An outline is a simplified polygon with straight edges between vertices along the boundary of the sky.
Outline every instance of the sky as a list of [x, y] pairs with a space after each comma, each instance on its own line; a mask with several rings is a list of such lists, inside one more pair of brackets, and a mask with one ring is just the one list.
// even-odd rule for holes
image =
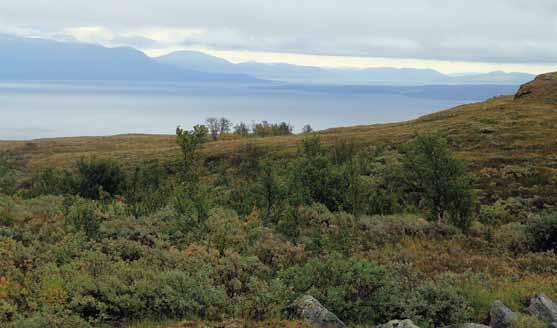
[[1, 0], [0, 5], [0, 33], [95, 43], [110, 46], [132, 46], [152, 56], [165, 54], [175, 50], [199, 50], [237, 62], [251, 60], [263, 62], [286, 62], [296, 64], [329, 67], [377, 67], [381, 66], [431, 68], [447, 73], [482, 72], [496, 70], [529, 72], [534, 73], [557, 70], [557, 0], [551, 0], [380, 0], [111, 0]]

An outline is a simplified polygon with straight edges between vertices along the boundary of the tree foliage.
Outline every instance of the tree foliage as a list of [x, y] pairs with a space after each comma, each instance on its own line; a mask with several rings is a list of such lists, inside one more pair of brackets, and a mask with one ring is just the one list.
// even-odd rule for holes
[[442, 224], [448, 211], [453, 222], [461, 228], [469, 228], [473, 199], [471, 179], [467, 174], [463, 163], [455, 158], [449, 149], [446, 140], [433, 136], [418, 136], [406, 149], [404, 160], [404, 164], [408, 185], [421, 196], [427, 204], [431, 218]]

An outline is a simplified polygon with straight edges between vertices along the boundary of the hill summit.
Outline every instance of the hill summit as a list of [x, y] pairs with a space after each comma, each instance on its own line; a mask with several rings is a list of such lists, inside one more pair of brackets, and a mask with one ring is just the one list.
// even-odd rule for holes
[[530, 102], [539, 102], [551, 104], [557, 104], [557, 72], [551, 72], [553, 73], [548, 73], [537, 76], [536, 79], [521, 86], [515, 96], [515, 100], [524, 100]]

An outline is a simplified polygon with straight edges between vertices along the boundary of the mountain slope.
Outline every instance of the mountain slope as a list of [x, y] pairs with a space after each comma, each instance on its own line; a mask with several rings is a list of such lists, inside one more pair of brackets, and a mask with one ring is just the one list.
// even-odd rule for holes
[[483, 74], [472, 74], [464, 76], [448, 76], [432, 69], [392, 68], [344, 69], [329, 69], [307, 66], [301, 66], [281, 63], [277, 64], [269, 64], [254, 62], [248, 62], [235, 64], [220, 58], [193, 51], [178, 51], [155, 59], [156, 61], [181, 68], [216, 73], [242, 73], [262, 79], [294, 83], [329, 84], [365, 84], [398, 85], [454, 84], [488, 84], [519, 85], [534, 78], [532, 74], [516, 73], [494, 72]]
[[193, 51], [177, 51], [166, 55], [155, 58], [156, 61], [166, 64], [173, 65], [182, 69], [193, 70], [216, 73], [235, 73], [240, 71], [234, 64], [224, 59], [199, 52]]
[[254, 79], [245, 75], [211, 74], [190, 70], [183, 70], [156, 62], [141, 52], [131, 48], [108, 48], [97, 45], [55, 41], [31, 38], [22, 38], [0, 35], [0, 80], [20, 81], [29, 80], [72, 80], [76, 81], [85, 80], [150, 82], [168, 81], [175, 82], [246, 81], [253, 81]]

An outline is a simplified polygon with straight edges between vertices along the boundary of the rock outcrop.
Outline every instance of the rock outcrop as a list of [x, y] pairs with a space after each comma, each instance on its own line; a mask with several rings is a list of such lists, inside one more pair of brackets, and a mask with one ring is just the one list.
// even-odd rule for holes
[[517, 317], [517, 315], [507, 307], [500, 301], [495, 301], [492, 306], [490, 312], [490, 328], [512, 328], [512, 323]]
[[303, 320], [318, 328], [338, 328], [345, 327], [345, 324], [333, 313], [327, 309], [317, 300], [313, 297], [308, 295], [304, 295], [287, 307], [286, 312], [288, 319]]
[[534, 80], [521, 86], [519, 90], [515, 96], [515, 100], [524, 100], [530, 102], [539, 102], [544, 103], [557, 104], [557, 73], [549, 73], [540, 75]]
[[535, 316], [536, 316], [546, 322], [551, 323], [557, 323], [557, 304], [543, 294], [540, 294], [530, 300], [530, 304], [526, 311]]
[[420, 328], [412, 322], [413, 321], [406, 319], [408, 320], [394, 320], [382, 325], [377, 326], [376, 328]]

